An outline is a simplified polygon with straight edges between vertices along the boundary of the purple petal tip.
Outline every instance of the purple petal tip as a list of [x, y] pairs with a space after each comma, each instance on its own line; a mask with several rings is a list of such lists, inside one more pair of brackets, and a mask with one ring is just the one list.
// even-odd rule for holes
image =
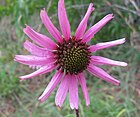
[[120, 86], [120, 81], [118, 81], [114, 83], [114, 85], [119, 86]]
[[45, 8], [43, 8], [40, 13], [41, 13], [41, 14], [46, 12]]
[[95, 10], [93, 3], [90, 3], [91, 8], [92, 6], [92, 11]]
[[23, 31], [25, 34], [30, 27], [28, 25], [24, 25], [27, 27], [23, 28]]
[[127, 66], [128, 64], [124, 62], [123, 61], [123, 66]]
[[38, 98], [38, 101], [41, 103], [45, 102], [44, 101]]

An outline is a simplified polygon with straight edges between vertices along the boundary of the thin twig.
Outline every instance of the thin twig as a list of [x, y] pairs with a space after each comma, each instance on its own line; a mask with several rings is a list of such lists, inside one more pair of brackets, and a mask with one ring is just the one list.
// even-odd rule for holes
[[140, 14], [137, 12], [133, 10], [126, 8], [126, 7], [115, 4], [111, 6], [114, 7], [127, 11], [132, 13], [138, 16], [140, 16]]
[[134, 6], [137, 11], [140, 11], [140, 10], [137, 4], [134, 0], [130, 0], [131, 4]]

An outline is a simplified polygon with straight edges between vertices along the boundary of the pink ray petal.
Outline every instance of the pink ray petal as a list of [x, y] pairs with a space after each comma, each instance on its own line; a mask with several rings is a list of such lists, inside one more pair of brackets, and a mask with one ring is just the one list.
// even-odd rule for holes
[[66, 95], [68, 91], [69, 86], [69, 82], [70, 76], [68, 75], [66, 75], [62, 81], [60, 85], [55, 98], [55, 102], [57, 106], [61, 107], [66, 97]]
[[83, 19], [80, 23], [76, 31], [75, 36], [77, 40], [81, 39], [81, 38], [85, 32], [85, 31], [87, 27], [87, 23], [90, 15], [94, 9], [93, 5], [91, 2], [86, 13]]
[[85, 33], [83, 37], [82, 42], [87, 42], [91, 40], [91, 38], [93, 38], [96, 33], [109, 21], [110, 21], [113, 17], [114, 19], [113, 14], [109, 14], [107, 15], [101, 20], [93, 26]]
[[21, 76], [20, 77], [21, 80], [25, 80], [36, 76], [39, 75], [47, 73], [53, 70], [56, 66], [52, 64], [51, 64], [44, 66], [39, 69], [36, 71], [32, 73], [27, 75]]
[[40, 15], [41, 19], [49, 33], [51, 34], [51, 36], [59, 42], [62, 42], [62, 37], [59, 31], [58, 30], [53, 24], [47, 14], [44, 8], [42, 11], [41, 9]]
[[39, 98], [40, 103], [41, 102], [44, 102], [51, 94], [52, 92], [61, 80], [63, 76], [63, 72], [62, 74], [61, 71], [57, 71], [59, 72], [56, 72], [54, 76], [52, 78], [47, 87], [43, 93]]
[[35, 42], [41, 46], [51, 49], [55, 49], [56, 47], [56, 45], [51, 39], [44, 35], [34, 31], [34, 30], [27, 25], [26, 24], [26, 28], [23, 29], [24, 33]]
[[74, 76], [75, 75], [71, 76], [69, 84], [69, 100], [71, 109], [78, 109], [78, 86], [76, 77]]
[[107, 48], [121, 44], [123, 44], [125, 42], [125, 38], [121, 39], [120, 39], [113, 41], [101, 43], [99, 43], [95, 45], [90, 46], [89, 49], [91, 52], [97, 52], [95, 51]]
[[91, 56], [91, 60], [93, 64], [100, 65], [104, 65], [104, 64], [116, 66], [127, 66], [127, 63], [113, 60], [103, 57], [99, 56]]
[[54, 54], [52, 52], [45, 48], [42, 48], [34, 44], [27, 40], [24, 42], [24, 48], [28, 50], [32, 55], [43, 57], [51, 56]]
[[103, 70], [101, 68], [91, 65], [88, 67], [88, 70], [89, 72], [97, 77], [101, 78], [102, 79], [115, 85], [119, 85], [120, 83], [121, 82], [115, 79]]
[[78, 76], [78, 80], [81, 86], [85, 100], [86, 100], [86, 105], [88, 106], [90, 103], [89, 95], [88, 94], [88, 90], [86, 86], [86, 81], [85, 77], [83, 73], [80, 73]]
[[29, 55], [16, 55], [14, 59], [14, 60], [23, 64], [30, 65], [46, 65], [47, 64], [56, 61], [51, 57], [41, 57]]
[[64, 0], [59, 0], [58, 5], [58, 15], [60, 27], [63, 34], [66, 40], [69, 40], [70, 36], [70, 26], [67, 16], [65, 7], [64, 2]]

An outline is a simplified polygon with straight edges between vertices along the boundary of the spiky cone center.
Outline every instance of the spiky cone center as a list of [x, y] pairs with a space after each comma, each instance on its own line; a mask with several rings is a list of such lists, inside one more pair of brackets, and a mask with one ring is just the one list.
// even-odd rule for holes
[[57, 67], [58, 65], [57, 69], [61, 69], [62, 72], [66, 71], [66, 74], [70, 73], [71, 74], [77, 74], [83, 72], [87, 67], [90, 61], [91, 52], [89, 52], [88, 47], [89, 47], [86, 43], [82, 43], [81, 40], [75, 40], [75, 37], [70, 38], [67, 42], [64, 38], [62, 43], [58, 43], [57, 51], [55, 52], [56, 60], [57, 60], [56, 63]]

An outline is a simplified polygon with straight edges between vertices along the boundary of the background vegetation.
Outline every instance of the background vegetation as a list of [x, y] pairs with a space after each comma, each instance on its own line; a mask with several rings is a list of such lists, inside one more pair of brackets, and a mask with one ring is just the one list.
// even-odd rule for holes
[[[107, 24], [92, 40], [91, 44], [113, 40], [125, 37], [128, 40], [125, 44], [98, 52], [99, 55], [118, 60], [124, 61], [130, 64], [124, 68], [120, 67], [112, 67], [108, 66], [103, 68], [113, 76], [121, 81], [121, 86], [114, 86], [101, 80], [96, 78], [89, 74], [87, 74], [87, 86], [88, 86], [91, 103], [89, 107], [86, 107], [85, 102], [82, 96], [81, 90], [79, 87], [79, 97], [80, 103], [79, 105], [80, 117], [140, 117], [140, 71], [139, 69], [140, 61], [140, 0], [74, 0], [65, 0], [67, 11], [68, 17], [70, 21], [72, 31], [73, 35], [77, 26], [81, 20], [85, 13], [89, 3], [92, 1], [96, 9], [92, 14], [89, 20], [88, 28], [98, 21], [108, 13], [113, 13], [115, 16], [114, 20]], [[42, 75], [33, 79], [22, 82], [19, 81], [18, 76], [22, 75], [27, 74], [33, 71], [33, 70], [21, 64], [19, 64], [13, 61], [14, 55], [19, 54], [28, 54], [23, 48], [23, 43], [27, 37], [25, 35], [22, 31], [26, 24], [30, 25], [36, 30], [49, 36], [40, 19], [39, 13], [42, 8], [46, 8], [49, 15], [56, 26], [59, 27], [58, 23], [57, 14], [57, 4], [58, 0], [0, 0], [0, 117], [68, 117], [74, 117], [74, 112], [69, 108], [68, 98], [61, 109], [55, 106], [54, 101], [56, 90], [53, 93], [45, 103], [40, 104], [37, 99], [38, 97], [43, 91], [47, 85], [53, 73]]]

